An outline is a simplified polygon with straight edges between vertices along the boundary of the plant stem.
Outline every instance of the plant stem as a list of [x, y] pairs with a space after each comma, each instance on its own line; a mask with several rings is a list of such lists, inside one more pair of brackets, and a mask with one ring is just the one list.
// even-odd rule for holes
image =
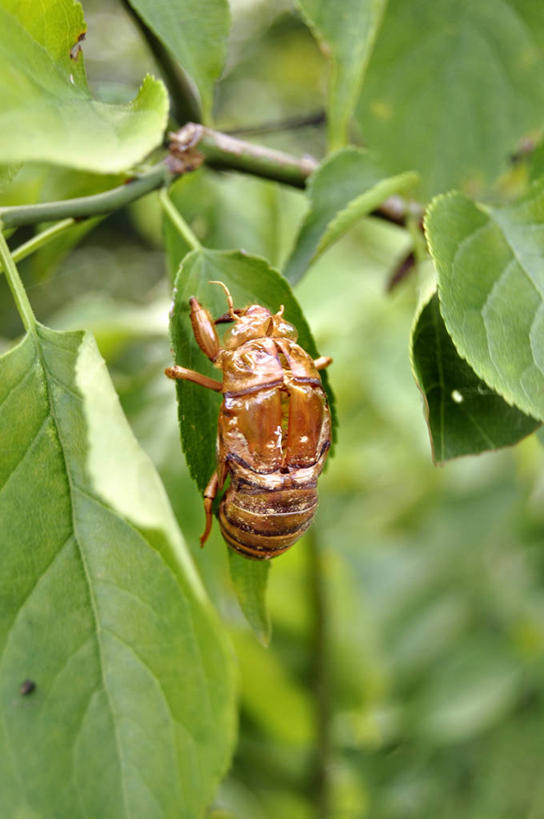
[[[6, 228], [70, 218], [79, 219], [110, 213], [140, 198], [151, 191], [168, 185], [175, 177], [196, 169], [205, 162], [209, 166], [216, 169], [237, 171], [268, 179], [299, 188], [304, 188], [309, 177], [318, 166], [317, 161], [309, 156], [300, 158], [262, 146], [243, 141], [194, 123], [188, 123], [179, 131], [171, 135], [170, 155], [165, 160], [129, 180], [125, 184], [101, 193], [75, 199], [24, 206], [0, 207], [0, 219]], [[396, 196], [384, 201], [371, 215], [404, 227], [409, 218], [421, 219], [423, 208], [419, 203], [407, 201]]]
[[5, 227], [13, 227], [68, 218], [77, 219], [87, 218], [91, 216], [109, 213], [143, 196], [149, 192], [165, 185], [171, 180], [171, 173], [162, 161], [146, 172], [128, 180], [125, 184], [101, 193], [79, 198], [24, 206], [0, 207], [0, 219]]
[[199, 250], [202, 246], [193, 232], [188, 225], [172, 202], [165, 188], [159, 192], [159, 198], [162, 208], [178, 231], [182, 237], [193, 250]]
[[0, 260], [5, 271], [7, 280], [13, 296], [18, 311], [26, 331], [34, 334], [36, 331], [36, 320], [29, 301], [23, 284], [21, 280], [11, 253], [2, 232], [2, 223], [0, 220]]
[[299, 188], [304, 188], [308, 177], [318, 166], [317, 161], [311, 157], [297, 158], [283, 152], [244, 141], [195, 123], [188, 123], [179, 131], [170, 135], [171, 141], [171, 157], [170, 166], [173, 172], [184, 172], [187, 160], [194, 162], [198, 157], [209, 166], [218, 169], [234, 170], [277, 181]]
[[307, 536], [309, 548], [309, 585], [314, 616], [313, 669], [315, 700], [316, 734], [316, 754], [312, 785], [312, 790], [316, 804], [316, 814], [319, 819], [329, 819], [331, 807], [330, 802], [330, 778], [329, 769], [332, 744], [331, 735], [331, 684], [329, 671], [328, 642], [328, 617], [326, 593], [324, 578], [324, 561], [315, 532], [311, 530]]

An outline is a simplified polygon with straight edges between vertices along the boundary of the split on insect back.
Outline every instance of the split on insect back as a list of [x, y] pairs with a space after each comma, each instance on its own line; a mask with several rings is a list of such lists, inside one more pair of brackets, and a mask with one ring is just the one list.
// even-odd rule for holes
[[320, 375], [331, 359], [318, 356], [305, 321], [286, 281], [263, 260], [239, 252], [193, 251], [185, 259], [177, 279], [171, 331], [177, 365], [167, 369], [167, 375], [179, 381], [178, 397], [182, 443], [192, 474], [203, 491], [206, 522], [201, 542], [206, 542], [212, 523], [212, 506], [218, 493], [225, 490], [219, 506], [219, 521], [222, 535], [230, 547], [245, 557], [261, 560], [277, 556], [290, 547], [310, 525], [317, 505], [317, 479], [323, 467], [331, 442], [330, 411]]

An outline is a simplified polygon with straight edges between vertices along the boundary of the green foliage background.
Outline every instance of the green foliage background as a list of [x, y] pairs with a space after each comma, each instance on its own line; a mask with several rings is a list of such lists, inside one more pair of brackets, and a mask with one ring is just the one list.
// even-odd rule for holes
[[[231, 638], [239, 681], [239, 734], [232, 764], [207, 814], [216, 819], [310, 819], [323, 813], [325, 799], [315, 771], [327, 771], [329, 816], [350, 819], [505, 819], [544, 816], [541, 760], [544, 754], [544, 475], [541, 445], [534, 435], [514, 448], [433, 466], [421, 395], [412, 376], [408, 341], [418, 300], [415, 276], [386, 294], [391, 271], [412, 245], [407, 231], [367, 218], [321, 255], [295, 292], [321, 353], [335, 358], [330, 374], [340, 422], [336, 452], [320, 482], [320, 508], [312, 532], [271, 566], [268, 593], [273, 635], [268, 649], [258, 643], [242, 615], [231, 587], [226, 549], [216, 527], [203, 552], [197, 547], [203, 519], [201, 500], [181, 453], [173, 385], [161, 374], [171, 360], [167, 321], [171, 293], [165, 270], [175, 273], [180, 248], [168, 225], [163, 228], [156, 193], [96, 224], [73, 249], [74, 232], [52, 243], [20, 266], [34, 310], [42, 322], [58, 330], [86, 327], [94, 333], [135, 436], [156, 466], [202, 581]], [[469, 155], [455, 154], [455, 128], [447, 128], [443, 94], [433, 80], [428, 100], [440, 139], [421, 120], [419, 108], [405, 111], [406, 86], [426, 88], [422, 61], [410, 60], [409, 29], [397, 1], [389, 3], [357, 111], [357, 121], [386, 172], [423, 171], [422, 196], [459, 184], [470, 193], [490, 195], [490, 182], [507, 170], [507, 151], [514, 149], [513, 119], [525, 133], [537, 127], [529, 106], [517, 101], [517, 84], [543, 86], [535, 66], [531, 3], [501, 3], [496, 20], [489, 22], [490, 2], [453, 4], [421, 2], [429, 32], [425, 47], [438, 55], [460, 19], [457, 44], [442, 69], [447, 79], [463, 64], [468, 86], [482, 64], [473, 32], [498, 44], [498, 61], [486, 69], [482, 98], [503, 113], [508, 125], [493, 121]], [[302, 20], [286, 4], [234, 4], [229, 62], [215, 99], [215, 126], [225, 130], [308, 112], [308, 100], [321, 101], [325, 94], [327, 63]], [[211, 249], [242, 248], [281, 269], [292, 253], [298, 224], [312, 224], [303, 193], [252, 178], [201, 169], [177, 182], [171, 196], [199, 239]], [[84, 48], [92, 93], [120, 106], [136, 96], [144, 72], [158, 72], [129, 18], [115, 2], [89, 0], [83, 4], [89, 32]], [[84, 194], [105, 187], [105, 178], [82, 172], [67, 178], [62, 170], [36, 164], [24, 167], [2, 190], [3, 204]], [[265, 136], [266, 143], [296, 153], [325, 153], [324, 129], [302, 129]], [[0, 349], [9, 349], [21, 330], [4, 277], [0, 282]], [[463, 101], [453, 94], [446, 111], [458, 129], [465, 129]], [[512, 82], [511, 97], [501, 98], [497, 85], [502, 56]], [[526, 179], [515, 169], [503, 184], [511, 197]], [[359, 76], [343, 78], [342, 94], [351, 98]], [[409, 133], [400, 155], [398, 133]], [[516, 30], [507, 28], [516, 6]], [[524, 47], [527, 65], [514, 58]], [[335, 133], [347, 126], [344, 112]]]

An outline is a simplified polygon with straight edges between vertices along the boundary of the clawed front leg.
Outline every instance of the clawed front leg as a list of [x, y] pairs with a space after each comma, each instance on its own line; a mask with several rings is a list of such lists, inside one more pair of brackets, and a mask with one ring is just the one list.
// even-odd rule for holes
[[174, 365], [165, 369], [165, 375], [174, 380], [187, 380], [200, 385], [204, 387], [218, 392], [222, 391], [222, 383], [197, 372], [177, 365]]

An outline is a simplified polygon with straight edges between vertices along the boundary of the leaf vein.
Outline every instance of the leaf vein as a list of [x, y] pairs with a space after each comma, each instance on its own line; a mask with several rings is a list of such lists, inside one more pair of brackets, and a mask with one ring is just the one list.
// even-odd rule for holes
[[26, 448], [0, 488], [0, 496], [6, 488], [11, 479], [17, 472], [21, 465], [32, 451], [37, 441], [38, 441], [47, 425], [47, 421], [51, 420], [51, 416], [48, 412], [45, 416], [39, 428], [30, 440]]

